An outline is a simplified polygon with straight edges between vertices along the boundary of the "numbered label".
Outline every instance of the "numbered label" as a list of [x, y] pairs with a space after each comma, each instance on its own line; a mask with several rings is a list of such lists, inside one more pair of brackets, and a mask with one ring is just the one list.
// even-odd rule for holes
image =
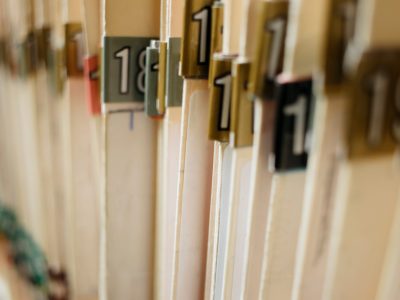
[[207, 64], [209, 61], [209, 49], [210, 27], [211, 9], [208, 5], [199, 11], [193, 14], [193, 20], [199, 22], [198, 43], [198, 55], [197, 63], [200, 65]]
[[27, 35], [23, 43], [20, 44], [19, 49], [19, 56], [17, 62], [18, 62], [19, 72], [20, 76], [25, 77], [29, 74], [33, 74], [37, 70], [39, 63], [39, 49], [38, 34], [35, 32], [31, 32], [27, 34]]
[[131, 56], [131, 47], [125, 47], [114, 53], [114, 58], [119, 59], [119, 92], [121, 95], [125, 95], [129, 93], [129, 88], [136, 88], [137, 92], [144, 93], [145, 91], [145, 58], [146, 52], [143, 48], [139, 53], [137, 57], [138, 63], [132, 67], [137, 67], [138, 71], [135, 80], [135, 84], [131, 86], [130, 78], [129, 77], [130, 73], [131, 62], [130, 64]]
[[364, 54], [358, 67], [351, 84], [352, 94], [350, 98], [353, 103], [351, 111], [349, 151], [350, 157], [360, 157], [365, 155], [378, 154], [382, 155], [392, 153], [400, 139], [400, 51], [381, 51], [371, 51]]
[[283, 52], [284, 41], [286, 29], [286, 24], [287, 22], [286, 17], [278, 17], [267, 22], [265, 29], [271, 36], [271, 40], [268, 58], [267, 59], [267, 63], [265, 64], [267, 69], [265, 73], [267, 77], [266, 79], [270, 81], [275, 79], [276, 75], [280, 72], [282, 68]]
[[50, 27], [46, 26], [42, 28], [41, 39], [40, 47], [39, 48], [41, 53], [40, 55], [41, 59], [44, 63], [46, 68], [50, 72], [51, 61], [52, 45], [51, 40], [52, 34], [52, 30]]
[[328, 86], [335, 86], [342, 83], [344, 76], [344, 62], [345, 54], [354, 35], [355, 19], [356, 7], [358, 0], [336, 0], [331, 2], [331, 8], [329, 17], [328, 34], [326, 35], [327, 41], [325, 60], [325, 84]]
[[310, 120], [312, 100], [312, 80], [304, 80], [302, 81], [278, 83], [278, 102], [276, 122], [274, 151], [275, 159], [275, 169], [278, 171], [284, 171], [296, 169], [302, 169], [307, 167], [308, 153], [307, 141], [310, 134]]
[[58, 49], [53, 49], [49, 48], [48, 57], [48, 64], [50, 79], [49, 81], [52, 92], [58, 95], [60, 95], [63, 91], [65, 83], [65, 72], [64, 49], [60, 48]]
[[103, 78], [104, 82], [104, 102], [140, 102], [144, 101], [145, 87], [146, 61], [146, 47], [149, 46], [151, 38], [119, 37], [106, 37], [104, 43], [104, 74]]
[[76, 23], [66, 24], [66, 60], [67, 72], [68, 76], [73, 77], [78, 77], [83, 75], [83, 58], [84, 54], [82, 25]]
[[210, 98], [211, 103], [210, 108], [210, 122], [209, 137], [214, 140], [225, 141], [225, 142], [229, 141], [230, 121], [231, 110], [232, 82], [231, 66], [232, 64], [233, 56], [221, 55], [217, 57], [215, 55], [213, 62], [213, 72], [212, 76], [213, 80], [213, 86], [211, 87]]
[[248, 93], [248, 86], [250, 63], [246, 62], [234, 62], [233, 64], [232, 93], [231, 125], [230, 144], [235, 147], [251, 146], [253, 142], [254, 124], [254, 101], [249, 101], [247, 91]]
[[213, 1], [207, 0], [186, 0], [185, 11], [185, 20], [183, 36], [183, 43], [181, 57], [181, 75], [188, 78], [208, 78], [208, 69], [210, 58], [211, 26], [211, 8]]
[[88, 108], [90, 113], [93, 115], [99, 115], [101, 112], [101, 108], [99, 92], [99, 72], [98, 59], [97, 55], [86, 58], [84, 61], [84, 69], [85, 83], [86, 89], [85, 87]]
[[215, 87], [220, 89], [218, 102], [219, 102], [218, 122], [218, 129], [222, 131], [229, 131], [230, 125], [230, 118], [229, 120], [230, 112], [231, 87], [232, 77], [230, 72], [224, 75], [215, 79]]
[[261, 9], [261, 13], [258, 22], [256, 45], [256, 52], [255, 61], [251, 68], [249, 86], [249, 91], [253, 96], [269, 100], [273, 99], [275, 87], [275, 78], [282, 71], [285, 40], [287, 24], [288, 2], [281, 0], [282, 1], [264, 2], [260, 3]]

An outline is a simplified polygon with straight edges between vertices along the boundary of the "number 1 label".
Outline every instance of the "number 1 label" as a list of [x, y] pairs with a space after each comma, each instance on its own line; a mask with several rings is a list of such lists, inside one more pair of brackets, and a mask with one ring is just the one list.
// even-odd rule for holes
[[400, 107], [400, 50], [385, 49], [383, 50], [372, 50], [364, 53], [351, 82], [351, 89], [352, 93], [348, 100], [352, 102], [350, 114], [349, 151], [350, 158], [371, 155], [392, 154], [399, 141]]
[[194, 21], [198, 21], [200, 23], [199, 30], [198, 54], [198, 64], [204, 64], [208, 63], [209, 59], [209, 47], [210, 19], [210, 7], [204, 7], [198, 12], [194, 14], [193, 15], [193, 19]]
[[211, 10], [214, 0], [185, 0], [184, 22], [183, 26], [182, 45], [180, 71], [180, 75], [186, 78], [202, 78], [206, 79], [208, 77], [210, 57], [211, 34], [212, 16]]
[[230, 112], [231, 89], [231, 84], [232, 78], [230, 73], [216, 79], [215, 82], [215, 86], [219, 87], [221, 89], [220, 96], [220, 101], [219, 118], [218, 125], [220, 130], [229, 130], [230, 124], [229, 120]]
[[310, 121], [312, 98], [312, 80], [308, 80], [282, 83], [278, 84], [278, 101], [276, 122], [274, 150], [275, 158], [275, 169], [278, 171], [286, 171], [296, 169], [302, 169], [307, 167], [307, 163], [308, 157], [306, 141], [310, 130], [309, 125]]
[[232, 55], [225, 55], [222, 54], [218, 55], [214, 55], [213, 62], [212, 74], [210, 75], [212, 79], [212, 83], [210, 91], [210, 112], [209, 139], [224, 142], [229, 142], [229, 135], [231, 128], [230, 124], [231, 120], [232, 78], [231, 67], [232, 69], [232, 62], [236, 57]]

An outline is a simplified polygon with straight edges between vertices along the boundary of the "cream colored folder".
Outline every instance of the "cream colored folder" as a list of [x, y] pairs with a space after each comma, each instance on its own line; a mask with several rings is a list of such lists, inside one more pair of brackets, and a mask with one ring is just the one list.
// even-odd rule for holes
[[[221, 230], [220, 234], [226, 234], [226, 250], [224, 260], [222, 291], [223, 299], [241, 299], [244, 294], [246, 270], [247, 266], [246, 251], [246, 237], [249, 229], [250, 221], [250, 182], [252, 151], [251, 142], [242, 147], [237, 147], [236, 139], [239, 139], [239, 131], [233, 130], [233, 127], [240, 125], [231, 123], [230, 139], [230, 145], [227, 147], [235, 147], [232, 151], [231, 173], [228, 178], [229, 182], [228, 186], [229, 190], [227, 217], [227, 227], [225, 232]], [[245, 1], [233, 2], [226, 2], [224, 12], [224, 21], [228, 20], [224, 25], [224, 43], [223, 52], [240, 55], [233, 62], [239, 65], [247, 62], [251, 54], [246, 46], [246, 42], [250, 38], [247, 34], [248, 19], [247, 3]], [[239, 76], [240, 69], [232, 66], [232, 76]], [[234, 120], [232, 107], [231, 109], [231, 122]], [[247, 112], [239, 110], [238, 115]]]
[[[124, 299], [128, 298], [151, 299], [154, 293], [155, 220], [157, 139], [156, 134], [156, 124], [144, 114], [142, 101], [130, 102], [121, 103], [118, 98], [108, 97], [103, 84], [103, 109], [104, 119], [103, 178], [102, 213], [101, 228], [103, 251], [102, 281], [100, 285], [102, 299]], [[104, 11], [103, 16], [103, 62], [116, 65], [123, 63], [121, 54], [117, 48], [115, 53], [108, 53], [111, 49], [106, 49], [107, 45], [111, 47], [118, 37], [127, 37], [122, 43], [143, 37], [156, 38], [159, 33], [159, 23], [160, 5], [159, 1], [147, 1], [144, 6], [142, 1], [129, 1], [125, 0], [113, 1], [106, 0], [103, 4]], [[136, 84], [142, 84], [140, 57], [130, 58], [139, 64], [131, 65], [136, 74]], [[104, 71], [104, 82], [112, 79], [111, 75]], [[123, 85], [122, 81], [112, 81], [116, 89]], [[137, 48], [129, 55], [141, 55]], [[126, 88], [134, 88], [133, 84], [127, 83]]]
[[[377, 144], [368, 131], [364, 136], [354, 131], [355, 121], [360, 122], [359, 113], [363, 106], [357, 106], [353, 104], [348, 120], [346, 146], [349, 153], [340, 164], [338, 170], [339, 174], [335, 200], [336, 204], [333, 216], [332, 237], [328, 254], [328, 267], [323, 299], [375, 299], [379, 289], [379, 283], [384, 267], [384, 262], [390, 239], [390, 233], [393, 223], [398, 200], [400, 172], [395, 160], [394, 146], [383, 148], [378, 137]], [[354, 72], [358, 71], [358, 63], [369, 64], [380, 64], [382, 69], [391, 68], [393, 64], [386, 61], [387, 56], [378, 54], [375, 59], [368, 59], [368, 53], [373, 53], [375, 49], [391, 51], [399, 47], [399, 37], [390, 29], [398, 23], [398, 19], [392, 11], [399, 4], [391, 1], [364, 1], [357, 4], [355, 34], [349, 58], [356, 58], [349, 61], [349, 69]], [[378, 91], [376, 98], [381, 99], [379, 103], [388, 105], [386, 113], [391, 112], [389, 105], [393, 105], [393, 97], [385, 97]], [[386, 145], [389, 137], [393, 139], [389, 127], [383, 127]], [[363, 94], [355, 96], [350, 94], [349, 99], [356, 101], [362, 99]], [[353, 90], [361, 89], [363, 85], [356, 85], [357, 81], [351, 81]], [[385, 114], [383, 120], [391, 121], [390, 114]], [[379, 120], [372, 120], [370, 124], [379, 124]], [[384, 205], [379, 204], [379, 199], [385, 199]], [[360, 72], [351, 74], [362, 76]], [[375, 107], [370, 110], [376, 113]], [[358, 138], [359, 144], [354, 143]], [[373, 71], [369, 70], [371, 77]], [[368, 122], [372, 119], [364, 119]]]
[[[279, 172], [273, 175], [270, 202], [268, 212], [264, 253], [261, 294], [262, 299], [291, 299], [292, 289], [295, 271], [296, 249], [303, 205], [303, 199], [305, 180], [305, 170], [291, 170], [287, 172]], [[283, 73], [287, 75], [288, 80], [301, 81], [305, 78], [310, 78], [318, 63], [318, 55], [320, 50], [322, 34], [321, 27], [314, 25], [322, 21], [323, 16], [316, 14], [312, 22], [309, 16], [310, 10], [313, 14], [315, 10], [309, 9], [314, 6], [314, 1], [290, 1], [287, 28]], [[303, 154], [307, 151], [307, 134], [304, 140]], [[275, 135], [285, 134], [283, 132], [275, 131]], [[283, 153], [274, 153], [276, 158]], [[285, 116], [288, 109], [285, 105]], [[304, 167], [308, 168], [309, 161]], [[279, 120], [274, 123], [279, 125]], [[278, 143], [276, 137], [274, 143]], [[279, 151], [276, 144], [275, 149]]]
[[[208, 99], [209, 95], [207, 81], [191, 75], [184, 70], [180, 73], [184, 76], [183, 90], [180, 145], [179, 156], [179, 173], [178, 178], [177, 209], [176, 213], [177, 219], [175, 230], [175, 247], [172, 299], [203, 299], [205, 283], [208, 239], [208, 229], [210, 206], [212, 171], [213, 145], [208, 139], [207, 133], [208, 123]], [[182, 44], [188, 46], [194, 44], [191, 35], [195, 34], [201, 37], [201, 27], [197, 27], [198, 20], [192, 19], [193, 7], [197, 5], [199, 11], [204, 9], [211, 1], [185, 1], [184, 11], [183, 36]], [[190, 46], [190, 48], [203, 54], [205, 44], [196, 44], [196, 47]], [[185, 62], [181, 61], [182, 65], [194, 62], [181, 53]], [[194, 64], [196, 68], [202, 68]]]

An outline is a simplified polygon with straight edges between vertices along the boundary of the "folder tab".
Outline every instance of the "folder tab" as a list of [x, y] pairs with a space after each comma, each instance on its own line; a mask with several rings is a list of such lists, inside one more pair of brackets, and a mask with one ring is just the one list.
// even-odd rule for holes
[[89, 111], [92, 115], [97, 115], [101, 114], [100, 92], [99, 88], [101, 87], [99, 85], [100, 73], [98, 61], [98, 57], [99, 56], [95, 55], [90, 57], [85, 58], [84, 63], [84, 71], [86, 91], [87, 102]]
[[287, 78], [283, 75], [278, 76], [277, 91], [277, 110], [275, 131], [274, 154], [274, 165], [276, 171], [288, 171], [298, 169], [303, 169], [307, 167], [308, 153], [308, 148], [310, 140], [310, 121], [312, 102], [313, 97], [312, 90], [313, 84], [312, 80], [308, 78], [302, 79], [295, 79]]
[[38, 49], [39, 63], [44, 65], [47, 69], [48, 65], [48, 52], [51, 47], [51, 28], [47, 26], [46, 26], [41, 29], [37, 30], [38, 40]]
[[160, 42], [157, 40], [152, 40], [149, 47], [146, 48], [146, 64], [145, 87], [145, 111], [148, 116], [153, 117], [159, 117], [163, 115], [158, 111], [157, 102], [158, 81], [159, 59], [159, 48]]
[[167, 43], [165, 42], [160, 42], [159, 45], [159, 59], [158, 80], [157, 95], [157, 99], [156, 103], [158, 112], [163, 115], [165, 112], [166, 80], [167, 48]]
[[[222, 2], [217, 1], [213, 4], [212, 9], [211, 41], [210, 50], [210, 56], [212, 60], [214, 54], [222, 51], [223, 33], [223, 18], [224, 14], [223, 11], [224, 7]], [[213, 84], [211, 77], [213, 65], [211, 61], [209, 71], [209, 82], [210, 88]]]
[[49, 64], [50, 62], [49, 68], [50, 66], [50, 79], [49, 77], [51, 90], [56, 94], [61, 94], [63, 91], [66, 78], [65, 69], [65, 52], [63, 48], [58, 48], [60, 49], [52, 49], [50, 53]]
[[207, 78], [209, 69], [210, 53], [211, 25], [211, 8], [213, 1], [211, 0], [185, 0], [183, 36], [181, 56], [181, 65], [180, 72], [183, 77], [188, 78]]
[[39, 63], [38, 59], [39, 57], [39, 46], [38, 37], [35, 31], [30, 31], [27, 35], [23, 42], [17, 46], [18, 50], [18, 71], [20, 76], [24, 78], [35, 73], [37, 71]]
[[349, 140], [349, 154], [350, 158], [357, 158], [375, 155], [383, 155], [393, 153], [397, 144], [400, 140], [400, 97], [399, 93], [400, 89], [400, 49], [384, 49], [382, 50], [371, 50], [363, 54], [359, 63], [352, 77], [350, 86], [351, 94], [349, 98], [352, 101], [350, 113], [350, 125], [348, 134]]
[[65, 34], [66, 42], [65, 40], [66, 59], [66, 63], [67, 75], [70, 77], [79, 77], [83, 76], [83, 63], [84, 65], [83, 58], [84, 53], [83, 44], [83, 33], [81, 24], [77, 23], [70, 23], [65, 25]]
[[240, 147], [251, 146], [253, 142], [254, 124], [254, 102], [248, 98], [248, 83], [250, 66], [250, 62], [238, 62], [234, 61], [232, 68], [232, 96], [231, 119], [231, 126], [230, 143], [235, 147]]
[[231, 118], [230, 114], [231, 106], [232, 80], [232, 71], [231, 73], [232, 61], [237, 57], [234, 55], [227, 55], [216, 53], [213, 57], [213, 75], [212, 73], [213, 85], [210, 91], [210, 102], [209, 125], [209, 137], [211, 140], [215, 140], [223, 142], [228, 142], [230, 129]]
[[283, 65], [283, 58], [287, 25], [288, 11], [288, 1], [282, 0], [276, 1], [264, 1], [260, 2], [260, 6], [256, 34], [256, 49], [254, 62], [251, 67], [249, 86], [249, 91], [251, 96], [269, 100], [273, 99], [274, 94], [275, 80], [276, 76], [281, 73]]
[[42, 53], [41, 55], [44, 61], [45, 66], [48, 71], [50, 71], [50, 67], [52, 66], [51, 59], [52, 61], [52, 50], [53, 52], [51, 40], [53, 32], [51, 28], [46, 26], [42, 28], [41, 49]]
[[355, 19], [357, 0], [336, 0], [331, 2], [330, 13], [328, 17], [328, 31], [326, 37], [325, 69], [325, 86], [337, 86], [342, 83], [344, 75], [344, 64], [345, 54], [349, 44], [354, 35]]
[[183, 80], [183, 79], [179, 74], [179, 64], [181, 44], [181, 38], [169, 38], [168, 41], [167, 66], [166, 75], [167, 75], [166, 82], [166, 103], [167, 107], [177, 107], [182, 106]]
[[104, 68], [103, 85], [104, 89], [103, 98], [103, 102], [143, 102], [145, 90], [145, 71], [146, 49], [150, 42], [154, 38], [148, 37], [104, 37], [104, 47], [103, 64]]

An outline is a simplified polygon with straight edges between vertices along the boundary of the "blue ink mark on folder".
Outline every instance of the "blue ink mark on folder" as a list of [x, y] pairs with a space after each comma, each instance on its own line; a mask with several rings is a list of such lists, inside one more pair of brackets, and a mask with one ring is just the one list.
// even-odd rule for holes
[[134, 111], [131, 111], [130, 114], [130, 130], [132, 131], [134, 128]]

